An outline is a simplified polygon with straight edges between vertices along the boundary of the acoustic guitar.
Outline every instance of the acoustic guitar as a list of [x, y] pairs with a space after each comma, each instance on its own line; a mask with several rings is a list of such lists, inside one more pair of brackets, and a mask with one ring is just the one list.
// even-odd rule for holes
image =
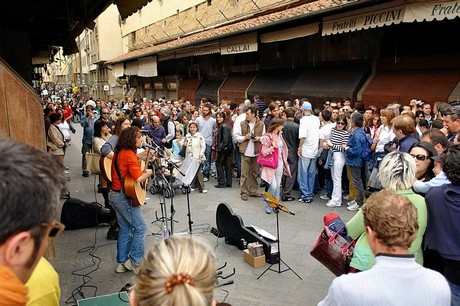
[[112, 159], [106, 156], [101, 156], [99, 163], [101, 174], [106, 181], [110, 182], [112, 181], [111, 170], [112, 163]]
[[[150, 178], [143, 182], [139, 182], [130, 176], [129, 172], [124, 179], [124, 191], [127, 196], [132, 199], [131, 206], [140, 206], [145, 205], [145, 203], [149, 181], [150, 181]], [[151, 154], [149, 154], [149, 148], [147, 151], [147, 161], [139, 160], [139, 164], [142, 171], [145, 171], [147, 166], [149, 165], [149, 158]]]

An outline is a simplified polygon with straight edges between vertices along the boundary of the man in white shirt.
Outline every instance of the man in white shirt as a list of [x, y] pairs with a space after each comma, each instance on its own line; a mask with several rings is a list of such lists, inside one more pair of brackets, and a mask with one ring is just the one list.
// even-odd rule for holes
[[367, 201], [363, 209], [364, 224], [367, 234], [367, 238], [372, 251], [376, 256], [374, 265], [371, 269], [359, 273], [343, 275], [334, 280], [325, 299], [317, 305], [322, 306], [332, 305], [337, 306], [400, 305], [411, 306], [433, 305], [440, 306], [451, 306], [451, 292], [447, 281], [440, 273], [423, 267], [415, 262], [414, 255], [408, 254], [408, 248], [416, 238], [418, 227], [418, 219], [416, 207], [405, 197], [384, 190], [373, 194]]
[[303, 113], [303, 117], [300, 119], [299, 132], [299, 139], [300, 141], [298, 151], [299, 158], [298, 179], [300, 195], [299, 202], [310, 203], [313, 201], [314, 193], [314, 188], [316, 176], [316, 163], [318, 151], [320, 122], [319, 118], [312, 114], [312, 105], [306, 100], [302, 105], [301, 109]]
[[238, 142], [241, 155], [241, 178], [240, 182], [241, 190], [240, 192], [242, 200], [247, 201], [249, 197], [258, 197], [262, 196], [258, 192], [258, 185], [257, 181], [258, 169], [257, 158], [260, 146], [260, 137], [265, 134], [265, 128], [263, 123], [257, 116], [257, 105], [252, 105], [246, 108], [246, 119], [240, 123], [240, 127], [237, 131], [234, 138]]

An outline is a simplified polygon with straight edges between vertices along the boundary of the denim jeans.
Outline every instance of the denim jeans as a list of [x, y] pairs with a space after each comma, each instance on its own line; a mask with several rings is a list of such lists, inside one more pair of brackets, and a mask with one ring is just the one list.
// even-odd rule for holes
[[314, 191], [316, 175], [316, 158], [299, 157], [299, 161], [298, 174], [298, 180], [300, 193], [302, 199], [312, 199], [314, 196]]
[[206, 158], [203, 170], [203, 175], [205, 178], [209, 178], [209, 176], [211, 169], [212, 146], [206, 144], [205, 153], [205, 158]]
[[117, 263], [124, 263], [130, 258], [134, 265], [139, 266], [144, 256], [144, 240], [146, 236], [148, 228], [146, 220], [140, 208], [141, 207], [134, 207], [130, 205], [127, 198], [123, 192], [115, 192], [111, 191], [109, 194], [110, 203], [115, 210], [120, 231], [117, 242]]

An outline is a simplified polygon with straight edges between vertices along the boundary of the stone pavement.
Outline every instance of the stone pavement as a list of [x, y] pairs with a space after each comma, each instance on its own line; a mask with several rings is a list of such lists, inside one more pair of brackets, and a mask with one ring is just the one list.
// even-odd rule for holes
[[[317, 196], [311, 204], [300, 203], [296, 201], [284, 203], [296, 216], [280, 213], [279, 217], [280, 225], [281, 257], [303, 280], [299, 280], [290, 270], [280, 274], [268, 270], [258, 281], [257, 278], [269, 265], [254, 269], [243, 260], [243, 252], [236, 247], [225, 243], [224, 238], [219, 239], [208, 231], [216, 225], [215, 212], [218, 204], [223, 202], [228, 203], [236, 214], [240, 215], [246, 225], [255, 224], [276, 236], [276, 214], [267, 215], [264, 211], [264, 201], [260, 198], [250, 198], [246, 203], [239, 198], [238, 182], [234, 179], [233, 188], [216, 189], [217, 179], [211, 178], [206, 184], [207, 194], [202, 194], [195, 191], [190, 194], [191, 215], [193, 222], [193, 236], [205, 240], [215, 251], [220, 266], [226, 264], [222, 275], [229, 275], [235, 268], [235, 274], [227, 280], [218, 279], [222, 282], [233, 280], [233, 284], [215, 289], [215, 297], [220, 301], [225, 301], [233, 305], [315, 305], [326, 295], [334, 275], [308, 254], [322, 229], [322, 217], [332, 211], [340, 215], [345, 222], [355, 214], [347, 211], [345, 203], [342, 207], [332, 209], [325, 206], [326, 201], [322, 200]], [[61, 293], [61, 305], [76, 305], [75, 300], [118, 292], [127, 282], [133, 282], [134, 273], [130, 272], [119, 274], [115, 273], [116, 259], [116, 242], [106, 240], [107, 225], [96, 228], [66, 231], [61, 235], [56, 243], [56, 258], [50, 261], [60, 275]], [[73, 136], [72, 145], [68, 149], [65, 162], [70, 168], [68, 187], [72, 196], [87, 201], [96, 201], [103, 203], [102, 195], [95, 192], [97, 183], [95, 174], [87, 178], [81, 176], [81, 129], [77, 128], [77, 133]], [[186, 196], [178, 190], [174, 199], [175, 213], [174, 234], [187, 234], [188, 224]], [[158, 195], [148, 194], [149, 199], [142, 209], [148, 222], [153, 222], [161, 214]], [[159, 241], [160, 236], [149, 234], [146, 238], [146, 247], [150, 247]], [[161, 228], [161, 222], [150, 223], [150, 233], [158, 233]], [[170, 210], [170, 199], [165, 199], [168, 215]], [[286, 267], [282, 263], [281, 270]], [[278, 269], [278, 264], [273, 267]]]

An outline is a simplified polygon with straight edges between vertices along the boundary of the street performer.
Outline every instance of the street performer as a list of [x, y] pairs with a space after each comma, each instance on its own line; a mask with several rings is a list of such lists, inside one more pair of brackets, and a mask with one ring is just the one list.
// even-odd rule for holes
[[130, 199], [126, 196], [124, 188], [125, 179], [129, 174], [136, 182], [145, 182], [152, 174], [152, 170], [148, 169], [142, 172], [136, 153], [137, 148], [141, 146], [143, 138], [138, 127], [130, 127], [123, 130], [121, 133], [116, 147], [111, 170], [112, 180], [112, 189], [109, 194], [109, 199], [112, 206], [116, 212], [119, 229], [119, 233], [117, 243], [117, 260], [118, 264], [116, 268], [116, 273], [122, 273], [130, 270], [136, 273], [141, 262], [144, 256], [144, 241], [147, 231], [147, 222], [139, 207], [131, 206]]

